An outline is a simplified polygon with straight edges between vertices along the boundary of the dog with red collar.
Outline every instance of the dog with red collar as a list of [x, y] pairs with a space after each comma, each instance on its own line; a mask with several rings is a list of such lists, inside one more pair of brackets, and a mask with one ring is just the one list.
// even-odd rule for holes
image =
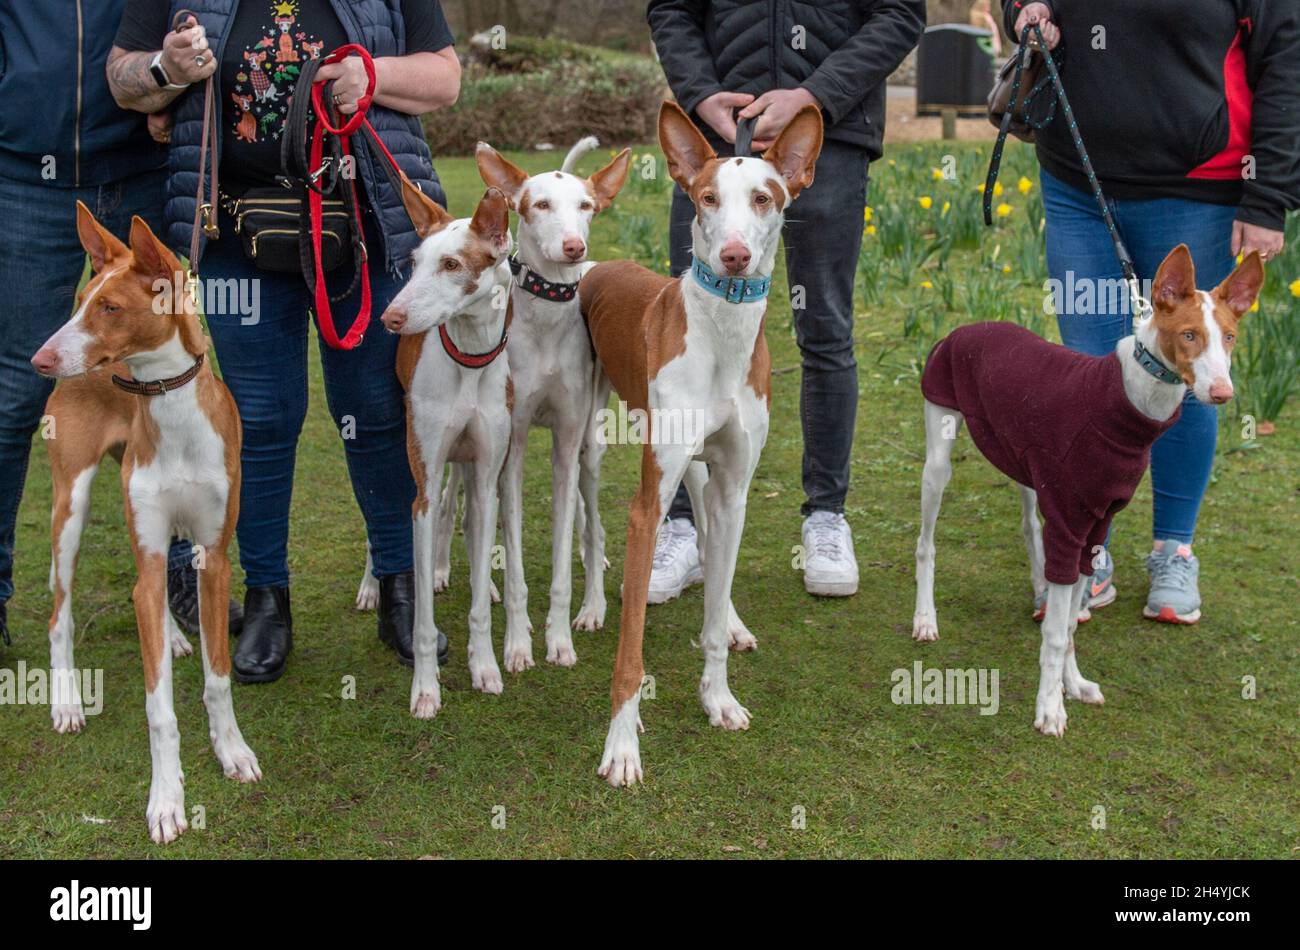
[[432, 719], [441, 707], [436, 627], [433, 607], [436, 528], [439, 521], [439, 485], [448, 462], [467, 463], [465, 531], [470, 560], [469, 666], [474, 689], [499, 694], [504, 686], [491, 641], [490, 594], [491, 549], [497, 523], [497, 483], [509, 444], [511, 395], [506, 347], [509, 322], [509, 206], [502, 192], [489, 188], [470, 219], [455, 219], [410, 182], [403, 180], [403, 201], [422, 240], [415, 253], [412, 277], [381, 317], [387, 330], [401, 334], [396, 369], [406, 394], [409, 459], [418, 494], [413, 507], [415, 606], [412, 652], [414, 671], [409, 708], [415, 718]]
[[1083, 355], [1046, 341], [1012, 323], [982, 323], [960, 328], [934, 346], [920, 383], [925, 399], [926, 455], [922, 484], [922, 523], [917, 545], [917, 595], [912, 637], [921, 642], [939, 638], [934, 596], [934, 530], [944, 490], [950, 477], [952, 447], [963, 420], [984, 457], [1021, 486], [1022, 520], [1035, 594], [1047, 593], [1042, 624], [1041, 671], [1034, 725], [1044, 735], [1063, 736], [1067, 719], [1063, 696], [1100, 706], [1104, 700], [1098, 685], [1080, 674], [1074, 644], [1081, 595], [1114, 515], [1127, 504], [1147, 468], [1152, 442], [1176, 421], [1188, 388], [1203, 402], [1221, 404], [1233, 397], [1229, 363], [1239, 319], [1253, 306], [1265, 273], [1258, 253], [1252, 253], [1213, 291], [1197, 290], [1191, 253], [1181, 244], [1162, 261], [1153, 285], [1153, 312], [1105, 358]]

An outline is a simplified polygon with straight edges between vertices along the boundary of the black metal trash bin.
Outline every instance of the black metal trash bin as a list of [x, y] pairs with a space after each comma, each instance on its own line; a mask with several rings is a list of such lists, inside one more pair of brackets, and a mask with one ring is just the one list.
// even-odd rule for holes
[[921, 38], [917, 53], [917, 116], [938, 115], [945, 109], [955, 109], [962, 117], [981, 117], [986, 115], [986, 100], [995, 78], [995, 61], [991, 53], [991, 33], [985, 29], [963, 24], [940, 24], [926, 29]]

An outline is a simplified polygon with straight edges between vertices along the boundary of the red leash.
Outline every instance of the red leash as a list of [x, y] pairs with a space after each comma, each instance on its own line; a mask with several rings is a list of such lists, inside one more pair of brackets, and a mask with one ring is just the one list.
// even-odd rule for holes
[[[351, 138], [359, 129], [367, 134], [400, 178], [404, 176], [390, 152], [384, 145], [366, 117], [376, 88], [376, 75], [373, 60], [367, 50], [357, 44], [349, 44], [334, 50], [322, 63], [334, 65], [353, 53], [361, 58], [368, 77], [367, 92], [359, 99], [356, 112], [337, 128], [330, 123], [330, 110], [323, 101], [324, 81], [314, 81], [311, 89], [312, 103], [317, 119], [311, 145], [310, 170], [316, 176], [323, 170], [324, 137], [327, 132], [339, 138], [346, 168], [352, 155]], [[361, 302], [358, 314], [345, 336], [340, 339], [334, 325], [322, 262], [322, 194], [312, 187], [309, 191], [309, 209], [315, 264], [315, 301], [318, 324], [323, 338], [331, 348], [348, 350], [359, 346], [370, 321], [372, 301], [368, 267], [368, 258], [363, 241], [359, 248], [361, 255]], [[358, 236], [363, 235], [361, 206], [357, 198], [356, 180], [354, 174], [347, 185], [351, 188]]]

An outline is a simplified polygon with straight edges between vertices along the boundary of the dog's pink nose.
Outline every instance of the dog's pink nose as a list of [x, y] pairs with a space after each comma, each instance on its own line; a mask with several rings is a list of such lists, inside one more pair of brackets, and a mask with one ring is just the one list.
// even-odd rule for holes
[[571, 261], [579, 261], [586, 255], [586, 247], [585, 243], [582, 239], [575, 237], [568, 237], [563, 242], [562, 248], [566, 257]]
[[380, 318], [385, 326], [389, 331], [399, 333], [407, 320], [407, 314], [402, 310], [389, 307]]
[[721, 261], [728, 272], [733, 275], [741, 273], [750, 263], [752, 256], [751, 252], [745, 244], [737, 240], [733, 240], [724, 245], [720, 253]]
[[59, 361], [59, 353], [51, 347], [44, 346], [31, 359], [31, 363], [38, 373], [45, 375], [52, 375], [57, 368]]
[[1210, 385], [1209, 394], [1212, 403], [1219, 404], [1225, 403], [1232, 399], [1234, 394], [1234, 388], [1230, 380], [1222, 378], [1216, 380]]

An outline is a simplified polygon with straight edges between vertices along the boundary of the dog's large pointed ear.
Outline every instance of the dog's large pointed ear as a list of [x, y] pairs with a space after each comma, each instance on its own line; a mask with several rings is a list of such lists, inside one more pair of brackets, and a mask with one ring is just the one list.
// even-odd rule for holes
[[133, 217], [130, 235], [133, 270], [148, 277], [175, 280], [181, 271], [179, 260], [154, 234], [144, 219], [137, 215]]
[[631, 153], [629, 148], [625, 148], [608, 164], [587, 179], [587, 184], [597, 203], [596, 211], [600, 212], [609, 207], [625, 183], [630, 169]]
[[80, 241], [88, 255], [94, 272], [101, 272], [107, 264], [114, 260], [125, 256], [129, 252], [124, 244], [98, 222], [85, 204], [78, 199], [77, 204], [77, 228]]
[[505, 253], [510, 246], [509, 219], [510, 206], [504, 194], [498, 189], [493, 187], [488, 189], [477, 206], [470, 224], [470, 230], [487, 242], [498, 256]]
[[1179, 244], [1166, 257], [1159, 267], [1152, 288], [1152, 303], [1155, 307], [1167, 310], [1171, 310], [1195, 295], [1196, 290], [1194, 262], [1186, 244]]
[[691, 183], [707, 162], [715, 158], [716, 153], [685, 112], [676, 102], [667, 99], [661, 106], [658, 121], [658, 133], [660, 145], [667, 159], [669, 174], [684, 190], [689, 191]]
[[1252, 251], [1217, 288], [1214, 292], [1239, 318], [1249, 311], [1256, 301], [1264, 280], [1264, 267], [1262, 259], [1258, 251]]
[[493, 148], [485, 142], [478, 142], [475, 154], [476, 162], [481, 178], [488, 187], [497, 189], [506, 197], [512, 208], [518, 209], [518, 203], [523, 184], [529, 177], [527, 173], [502, 156]]
[[445, 227], [456, 219], [441, 206], [426, 195], [403, 174], [402, 179], [402, 201], [418, 235], [422, 240]]
[[809, 104], [802, 107], [790, 121], [763, 155], [764, 159], [778, 169], [786, 182], [792, 198], [796, 198], [802, 189], [811, 185], [814, 179], [815, 165], [823, 144], [823, 122], [820, 109], [813, 105]]

